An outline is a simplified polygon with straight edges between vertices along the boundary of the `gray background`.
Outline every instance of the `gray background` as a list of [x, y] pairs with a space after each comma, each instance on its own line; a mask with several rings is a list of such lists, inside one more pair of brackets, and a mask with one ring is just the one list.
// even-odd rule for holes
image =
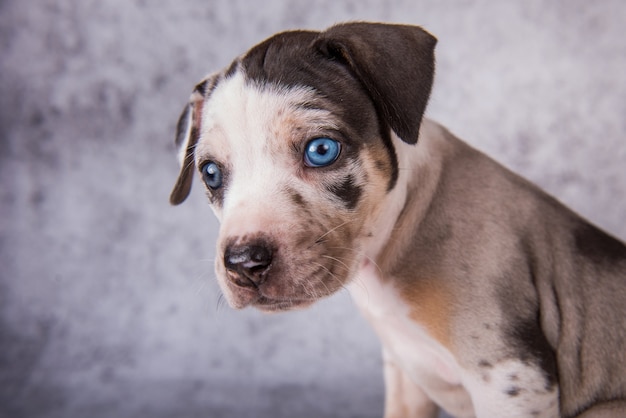
[[199, 187], [184, 205], [173, 209], [166, 201], [177, 172], [173, 143], [175, 121], [195, 82], [272, 33], [289, 28], [321, 29], [341, 20], [363, 19], [422, 24], [439, 38], [436, 84], [428, 113], [475, 146], [533, 180], [597, 224], [621, 238], [626, 237], [626, 176], [624, 172], [626, 119], [626, 1], [559, 1], [262, 1], [1, 0], [0, 13], [0, 417], [380, 417], [383, 399], [378, 342], [345, 291], [302, 312], [266, 316], [252, 310], [234, 311], [221, 302], [211, 267], [217, 226]]

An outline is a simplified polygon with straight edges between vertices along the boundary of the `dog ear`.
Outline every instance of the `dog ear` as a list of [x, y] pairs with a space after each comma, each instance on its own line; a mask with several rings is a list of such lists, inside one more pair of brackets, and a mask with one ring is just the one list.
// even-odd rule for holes
[[336, 25], [321, 33], [314, 46], [327, 57], [344, 63], [362, 84], [372, 98], [378, 112], [391, 129], [405, 142], [412, 144], [417, 142], [421, 122], [431, 91], [434, 75], [434, 50], [437, 39], [421, 28], [416, 26], [356, 22]]
[[190, 192], [195, 168], [195, 148], [198, 140], [200, 129], [200, 120], [202, 108], [205, 100], [210, 90], [214, 85], [214, 77], [207, 77], [196, 86], [178, 121], [175, 142], [178, 152], [179, 163], [181, 168], [176, 182], [170, 196], [170, 204], [177, 205], [181, 203], [186, 199]]

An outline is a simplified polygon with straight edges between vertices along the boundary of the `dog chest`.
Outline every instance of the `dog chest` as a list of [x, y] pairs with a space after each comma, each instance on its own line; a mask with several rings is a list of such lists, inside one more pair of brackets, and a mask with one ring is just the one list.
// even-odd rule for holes
[[454, 357], [447, 348], [436, 339], [426, 328], [412, 319], [411, 308], [408, 304], [404, 303], [398, 292], [391, 283], [386, 283], [379, 277], [376, 266], [370, 262], [365, 262], [359, 273], [349, 287], [350, 292], [355, 303], [377, 332], [385, 348], [391, 355], [393, 359], [413, 381], [426, 389], [430, 387], [450, 388], [461, 385], [460, 368]]

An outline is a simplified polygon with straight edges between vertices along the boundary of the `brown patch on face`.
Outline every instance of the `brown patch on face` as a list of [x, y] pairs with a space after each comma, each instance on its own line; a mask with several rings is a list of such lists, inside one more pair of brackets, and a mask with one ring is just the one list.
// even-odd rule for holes
[[395, 151], [391, 152], [385, 145], [382, 140], [369, 143], [366, 147], [368, 152], [362, 154], [361, 157], [364, 163], [369, 169], [373, 177], [377, 177], [385, 180], [385, 192], [392, 190], [396, 183], [398, 174], [398, 163], [395, 155]]
[[451, 322], [452, 308], [454, 300], [451, 292], [439, 281], [431, 279], [415, 281], [401, 290], [401, 294], [404, 300], [410, 305], [411, 309], [410, 318], [416, 322], [424, 326], [431, 335], [433, 337], [447, 348], [451, 348]]
[[309, 212], [308, 208], [308, 204], [300, 193], [296, 190], [292, 188], [288, 188], [287, 192], [291, 201], [295, 206], [300, 208], [304, 211]]

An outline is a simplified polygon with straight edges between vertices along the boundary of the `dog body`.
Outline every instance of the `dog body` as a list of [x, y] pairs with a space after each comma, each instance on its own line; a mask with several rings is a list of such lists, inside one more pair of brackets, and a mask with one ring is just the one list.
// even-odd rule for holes
[[382, 339], [386, 386], [385, 417], [436, 417], [440, 406], [456, 417], [626, 417], [626, 245], [603, 233], [535, 187], [456, 138], [444, 128], [422, 117], [430, 93], [434, 70], [434, 37], [414, 26], [355, 23], [335, 26], [324, 32], [295, 31], [279, 34], [254, 47], [222, 72], [210, 75], [197, 86], [179, 122], [177, 140], [182, 168], [170, 200], [177, 205], [188, 195], [196, 166], [205, 182], [210, 203], [221, 224], [216, 265], [217, 278], [229, 303], [236, 308], [253, 306], [265, 311], [282, 311], [306, 306], [345, 287]]

